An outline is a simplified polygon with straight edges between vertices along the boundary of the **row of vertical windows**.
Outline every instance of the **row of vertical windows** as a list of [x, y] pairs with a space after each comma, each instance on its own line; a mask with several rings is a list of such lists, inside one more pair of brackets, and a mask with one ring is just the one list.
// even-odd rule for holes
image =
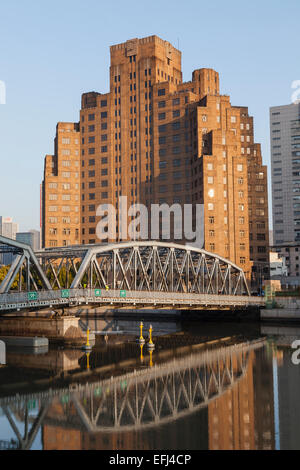
[[[88, 132], [95, 132], [95, 125], [89, 125], [88, 128]], [[101, 130], [106, 130], [107, 128], [107, 122], [103, 122], [105, 123], [101, 123]], [[81, 130], [83, 134], [84, 132], [85, 134], [85, 127], [82, 126]]]
[[[88, 115], [88, 121], [94, 121], [95, 119], [95, 115], [96, 114], [92, 113]], [[108, 114], [106, 111], [100, 113], [101, 118], [103, 119], [107, 118]], [[84, 122], [84, 116], [82, 116], [82, 122]]]

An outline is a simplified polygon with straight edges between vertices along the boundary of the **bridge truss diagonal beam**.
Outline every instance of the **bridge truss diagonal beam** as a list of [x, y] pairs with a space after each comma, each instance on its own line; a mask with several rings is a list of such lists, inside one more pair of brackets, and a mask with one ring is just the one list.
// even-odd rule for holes
[[79, 288], [85, 286], [92, 288], [98, 288], [123, 289], [135, 291], [183, 292], [188, 293], [231, 295], [250, 295], [244, 272], [235, 264], [217, 255], [191, 247], [183, 245], [169, 244], [161, 242], [129, 242], [112, 245], [92, 246], [88, 248], [81, 260], [80, 266], [71, 284], [71, 289]]
[[[23, 283], [26, 291], [28, 291], [32, 288], [34, 290], [38, 290], [38, 283], [40, 284], [40, 288], [46, 290], [50, 290], [51, 286], [31, 247], [30, 246], [2, 236], [0, 236], [0, 253], [2, 248], [9, 248], [15, 256], [8, 272], [0, 286], [0, 294], [8, 293], [13, 283], [18, 279], [19, 287], [19, 291], [23, 290]], [[24, 282], [22, 282], [23, 276], [24, 278]]]

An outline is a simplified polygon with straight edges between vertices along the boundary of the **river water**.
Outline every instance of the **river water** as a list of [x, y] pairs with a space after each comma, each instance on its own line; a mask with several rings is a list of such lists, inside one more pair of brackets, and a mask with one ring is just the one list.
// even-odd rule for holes
[[291, 326], [287, 328], [257, 324], [184, 321], [153, 321], [153, 333], [154, 351], [147, 349], [149, 322], [144, 322], [145, 345], [141, 346], [137, 341], [140, 335], [139, 322], [133, 319], [106, 320], [94, 319], [81, 319], [81, 326], [95, 332], [95, 344], [89, 353], [76, 349], [65, 349], [51, 346], [46, 350], [33, 351], [17, 348], [7, 349], [0, 368], [0, 449], [69, 450], [163, 450], [300, 449], [300, 367], [297, 363], [297, 350], [290, 345], [300, 336], [300, 328]]

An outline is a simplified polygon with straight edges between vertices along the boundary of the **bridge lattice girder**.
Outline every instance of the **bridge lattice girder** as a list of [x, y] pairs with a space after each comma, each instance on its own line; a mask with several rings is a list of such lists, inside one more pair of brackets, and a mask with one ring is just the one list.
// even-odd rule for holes
[[203, 250], [184, 245], [159, 242], [129, 242], [111, 245], [85, 246], [71, 247], [40, 252], [36, 254], [50, 282], [52, 289], [77, 288], [122, 289], [130, 291], [165, 292], [174, 292], [225, 295], [249, 295], [247, 283], [243, 270], [229, 261], [221, 257]]

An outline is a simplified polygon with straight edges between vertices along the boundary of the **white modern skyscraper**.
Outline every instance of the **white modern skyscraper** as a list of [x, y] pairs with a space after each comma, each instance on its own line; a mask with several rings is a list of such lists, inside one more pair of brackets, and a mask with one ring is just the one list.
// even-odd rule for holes
[[13, 219], [10, 217], [4, 217], [0, 216], [0, 235], [1, 235], [8, 238], [15, 239], [16, 239], [16, 235], [19, 230], [19, 224], [13, 222]]
[[273, 213], [273, 234], [275, 246], [282, 245], [287, 243], [296, 242], [300, 243], [300, 103], [283, 106], [279, 106], [270, 108], [271, 159], [272, 167], [272, 191]]
[[[4, 217], [0, 216], [0, 235], [4, 236], [4, 237], [12, 239], [16, 239], [16, 235], [19, 230], [19, 224], [13, 222], [13, 219], [10, 217]], [[0, 253], [0, 264], [8, 265], [12, 262], [13, 256], [11, 253]]]

